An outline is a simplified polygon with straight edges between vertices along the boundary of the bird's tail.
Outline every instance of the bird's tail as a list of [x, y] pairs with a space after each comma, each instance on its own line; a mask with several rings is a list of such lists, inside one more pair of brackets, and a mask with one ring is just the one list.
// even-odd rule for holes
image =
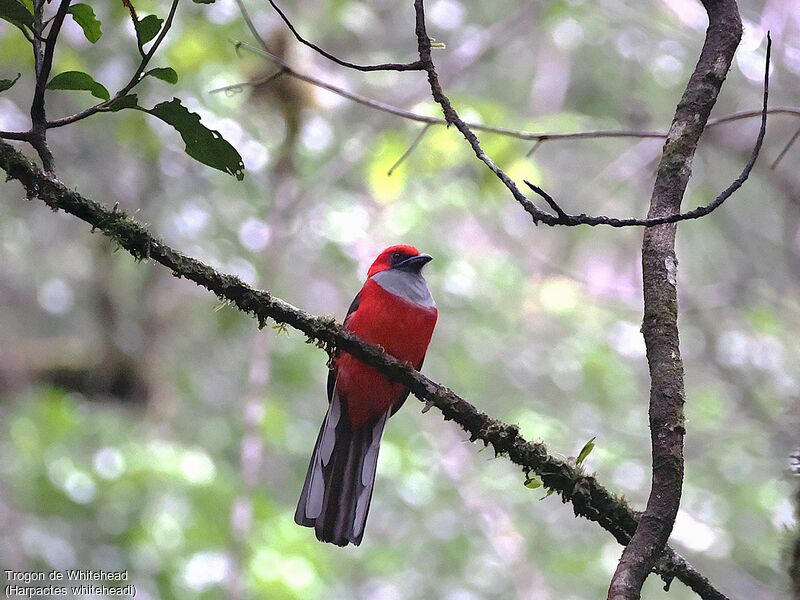
[[300, 525], [314, 528], [318, 540], [342, 546], [352, 543], [358, 546], [362, 539], [374, 483], [380, 441], [388, 413], [354, 431], [346, 414], [347, 407], [334, 392], [314, 449], [295, 515], [295, 522]]

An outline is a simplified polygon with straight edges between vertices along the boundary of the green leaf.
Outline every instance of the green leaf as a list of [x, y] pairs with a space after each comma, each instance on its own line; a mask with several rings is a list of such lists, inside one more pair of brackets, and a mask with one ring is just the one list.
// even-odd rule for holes
[[592, 451], [594, 449], [596, 436], [595, 436], [585, 443], [578, 456], [576, 460], [576, 464], [579, 465], [585, 460]]
[[14, 79], [0, 79], [0, 92], [6, 91], [12, 87], [20, 77], [21, 75], [19, 72]]
[[525, 487], [532, 489], [537, 489], [543, 485], [542, 480], [537, 477], [528, 477], [524, 483]]
[[162, 68], [154, 68], [149, 70], [145, 72], [143, 76], [148, 76], [148, 75], [167, 82], [171, 84], [176, 84], [178, 80], [178, 76], [175, 70], [170, 67], [166, 67]]
[[550, 488], [551, 489], [548, 489], [546, 495], [539, 499], [541, 502], [550, 496], [554, 493], [554, 489]]
[[86, 38], [92, 43], [96, 43], [102, 35], [101, 27], [101, 23], [96, 17], [92, 8], [86, 4], [81, 3], [70, 6], [68, 13], [72, 15], [73, 20], [81, 27]]
[[52, 78], [47, 85], [47, 89], [62, 90], [79, 90], [88, 91], [94, 96], [103, 100], [109, 100], [110, 96], [109, 92], [104, 86], [97, 82], [89, 75], [83, 72], [77, 71], [67, 71], [59, 74]]
[[135, 94], [130, 94], [116, 99], [111, 102], [108, 107], [110, 112], [116, 112], [125, 109], [133, 109], [140, 108], [138, 105], [138, 96]]
[[23, 4], [18, 0], [0, 0], [0, 18], [9, 22], [22, 29], [22, 25], [32, 28], [34, 19], [32, 12]]
[[154, 38], [159, 32], [164, 21], [155, 15], [149, 15], [135, 22], [135, 27], [140, 45], [143, 46]]
[[218, 132], [207, 128], [200, 123], [200, 116], [187, 110], [176, 97], [171, 101], [159, 103], [152, 109], [147, 111], [175, 128], [180, 134], [186, 145], [187, 154], [202, 163], [235, 176], [238, 180], [242, 180], [244, 176], [244, 165], [241, 157], [234, 147], [227, 142]]

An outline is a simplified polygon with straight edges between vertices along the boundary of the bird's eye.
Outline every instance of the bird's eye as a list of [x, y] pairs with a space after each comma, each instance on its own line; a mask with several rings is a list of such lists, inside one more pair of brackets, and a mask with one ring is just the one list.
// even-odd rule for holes
[[391, 262], [394, 264], [400, 262], [403, 256], [404, 255], [400, 252], [394, 252], [391, 257]]

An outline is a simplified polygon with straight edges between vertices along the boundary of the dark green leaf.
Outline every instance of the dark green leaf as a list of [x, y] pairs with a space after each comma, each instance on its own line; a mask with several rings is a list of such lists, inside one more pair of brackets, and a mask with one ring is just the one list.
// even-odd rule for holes
[[165, 67], [163, 68], [154, 68], [144, 73], [144, 76], [152, 76], [156, 78], [167, 82], [171, 84], [176, 84], [178, 80], [178, 76], [175, 70], [170, 67]]
[[92, 43], [97, 42], [102, 34], [100, 21], [96, 17], [92, 8], [86, 4], [81, 3], [70, 6], [67, 13], [71, 14], [73, 19], [82, 29], [86, 38]]
[[31, 11], [23, 4], [18, 0], [0, 0], [0, 19], [3, 19], [19, 27], [26, 26], [32, 29], [34, 17]]
[[14, 79], [0, 79], [0, 92], [6, 91], [12, 87], [20, 77], [21, 75], [19, 72]]
[[136, 21], [135, 26], [140, 45], [143, 46], [157, 36], [164, 21], [155, 15], [149, 15], [140, 20]]
[[109, 111], [114, 112], [125, 109], [130, 109], [139, 108], [138, 103], [138, 98], [136, 94], [130, 94], [116, 99], [109, 104]]
[[238, 152], [216, 131], [206, 128], [200, 121], [200, 116], [187, 110], [181, 103], [179, 99], [175, 98], [171, 101], [160, 103], [148, 112], [174, 127], [180, 134], [186, 145], [187, 154], [202, 163], [230, 174], [242, 181], [244, 175], [244, 165]]
[[577, 457], [576, 462], [577, 465], [580, 465], [592, 451], [594, 449], [596, 437], [592, 437], [583, 447]]
[[97, 82], [89, 75], [83, 72], [77, 71], [68, 71], [59, 74], [52, 78], [47, 85], [47, 89], [64, 90], [81, 90], [88, 91], [94, 96], [103, 100], [108, 100], [110, 97], [108, 90], [102, 85]]

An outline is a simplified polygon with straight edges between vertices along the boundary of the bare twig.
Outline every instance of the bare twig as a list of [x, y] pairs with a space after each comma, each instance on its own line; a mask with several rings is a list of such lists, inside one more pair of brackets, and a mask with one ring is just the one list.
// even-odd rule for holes
[[5, 139], [19, 141], [25, 141], [29, 142], [32, 135], [30, 131], [20, 132], [0, 131], [0, 139]]
[[[262, 327], [270, 319], [290, 326], [304, 333], [309, 339], [330, 352], [334, 347], [351, 354], [379, 370], [392, 380], [406, 385], [422, 401], [435, 405], [447, 420], [453, 420], [470, 434], [470, 439], [492, 446], [496, 453], [506, 455], [526, 473], [536, 473], [547, 487], [558, 492], [564, 502], [572, 503], [575, 514], [597, 523], [612, 534], [622, 545], [628, 542], [636, 527], [637, 516], [624, 501], [570, 463], [548, 453], [546, 445], [526, 440], [516, 427], [491, 418], [447, 388], [432, 381], [412, 368], [409, 364], [398, 361], [378, 347], [364, 342], [332, 320], [313, 316], [264, 291], [251, 288], [236, 277], [224, 274], [193, 258], [185, 255], [156, 238], [143, 226], [120, 210], [111, 210], [67, 188], [60, 182], [43, 173], [12, 146], [0, 140], [0, 166], [10, 178], [21, 182], [29, 197], [38, 197], [54, 210], [62, 210], [88, 223], [108, 236], [138, 260], [152, 259], [170, 269], [175, 276], [189, 279], [244, 312], [253, 315]], [[683, 558], [667, 546], [654, 569], [667, 581], [678, 578], [706, 600], [726, 600], [724, 596]]]
[[800, 128], [798, 128], [790, 139], [778, 155], [770, 166], [770, 169], [773, 170], [777, 167], [780, 162], [794, 144], [800, 137]]
[[395, 163], [391, 166], [387, 172], [387, 176], [391, 176], [398, 167], [410, 156], [420, 143], [432, 124], [426, 124], [420, 131], [406, 150]]
[[[255, 87], [269, 84], [288, 72], [283, 68], [267, 76], [260, 77], [244, 85]], [[232, 84], [209, 90], [208, 94], [214, 94], [222, 92], [234, 95], [243, 91], [243, 84]]]
[[[568, 215], [546, 191], [529, 182], [525, 182], [530, 188], [544, 199], [556, 213], [555, 215], [539, 210], [519, 189], [514, 181], [492, 161], [482, 148], [472, 129], [482, 130], [523, 139], [537, 140], [541, 142], [553, 139], [569, 139], [611, 137], [664, 138], [664, 133], [635, 131], [583, 132], [568, 134], [532, 134], [528, 132], [468, 123], [462, 120], [443, 91], [432, 59], [430, 38], [427, 33], [423, 0], [415, 0], [416, 32], [421, 65], [427, 74], [433, 97], [444, 113], [444, 119], [424, 116], [358, 95], [297, 72], [284, 61], [265, 50], [256, 49], [238, 41], [237, 46], [262, 55], [280, 65], [284, 73], [375, 109], [427, 124], [452, 124], [462, 133], [479, 159], [487, 165], [531, 216], [535, 223], [542, 222], [550, 226], [606, 225], [614, 227], [642, 226], [649, 227], [661, 224], [699, 218], [708, 214], [717, 208], [738, 189], [749, 176], [760, 151], [766, 127], [768, 88], [768, 73], [765, 79], [764, 105], [759, 113], [762, 118], [761, 129], [751, 158], [738, 178], [710, 204], [682, 214], [668, 215], [650, 219], [622, 219], [604, 216]], [[291, 21], [272, 1], [268, 0], [293, 32], [298, 35]], [[716, 124], [746, 118], [744, 112], [716, 120]], [[212, 91], [240, 90], [242, 83], [217, 89]], [[297, 38], [319, 52], [325, 53], [315, 45], [303, 39]], [[404, 153], [399, 162], [407, 157]], [[411, 149], [417, 146], [416, 140]]]
[[265, 51], [270, 52], [270, 50], [266, 43], [266, 42], [257, 29], [251, 18], [244, 2], [244, 0], [236, 0], [237, 5], [245, 23], [253, 36]]
[[296, 39], [301, 43], [314, 50], [321, 55], [339, 65], [352, 69], [364, 72], [385, 71], [420, 71], [424, 68], [420, 60], [409, 63], [387, 63], [372, 65], [361, 65], [342, 60], [301, 36], [288, 17], [273, 0], [267, 0], [287, 26]]
[[761, 114], [761, 123], [758, 135], [749, 159], [738, 177], [708, 205], [698, 207], [690, 211], [664, 216], [641, 219], [632, 218], [626, 219], [620, 219], [603, 216], [573, 215], [567, 214], [548, 193], [530, 182], [524, 181], [534, 192], [541, 196], [556, 213], [558, 218], [552, 224], [571, 226], [586, 225], [592, 226], [601, 225], [608, 225], [614, 227], [639, 226], [651, 227], [659, 225], [701, 218], [709, 214], [718, 208], [739, 189], [748, 178], [760, 153], [766, 131], [768, 109], [769, 85], [769, 72], [771, 53], [771, 38], [768, 33], [765, 63], [763, 102]]
[[[298, 71], [284, 60], [268, 51], [253, 47], [245, 42], [232, 40], [236, 47], [264, 57], [280, 67], [284, 74], [372, 109], [415, 122], [434, 125], [448, 125], [444, 118], [419, 114], [384, 102], [355, 93], [310, 75]], [[573, 132], [536, 132], [496, 126], [478, 122], [464, 121], [470, 129], [528, 141], [544, 142], [610, 138], [663, 139], [667, 137], [667, 131], [614, 129], [608, 130], [592, 130]], [[763, 111], [759, 109], [739, 112], [709, 120], [706, 128], [714, 127], [735, 121], [762, 116]], [[252, 81], [242, 82], [210, 90], [210, 94], [221, 91], [241, 91], [246, 87], [253, 87], [265, 84], [265, 78], [261, 77]], [[800, 118], [800, 107], [786, 107], [769, 107], [767, 114], [783, 114]]]
[[[677, 319], [677, 263], [675, 253], [676, 224], [663, 224], [645, 229], [642, 248], [644, 311], [642, 330], [646, 346], [651, 382], [649, 413], [653, 471], [650, 497], [633, 536], [623, 552], [609, 587], [608, 600], [638, 600], [645, 580], [653, 568], [654, 562], [669, 538], [680, 504], [684, 469], [683, 444], [685, 432], [683, 407], [685, 402], [684, 375], [679, 345]], [[735, 0], [701, 0], [708, 14], [709, 24], [698, 62], [679, 103], [662, 154], [650, 203], [648, 219], [680, 213], [680, 207], [691, 173], [691, 165], [699, 140], [731, 64], [741, 36], [742, 26]]]
[[546, 140], [540, 139], [535, 142], [535, 143], [528, 151], [525, 155], [526, 159], [527, 158], [531, 157]]
[[479, 141], [471, 129], [460, 117], [443, 91], [432, 59], [431, 48], [431, 41], [427, 31], [423, 0], [415, 0], [414, 4], [416, 16], [416, 33], [420, 60], [427, 74], [433, 98], [440, 105], [446, 121], [449, 125], [454, 125], [467, 140], [478, 159], [484, 163], [510, 191], [515, 199], [531, 216], [534, 223], [543, 222], [553, 219], [552, 215], [538, 209], [519, 189], [514, 181], [499, 167], [492, 160], [482, 148]]

